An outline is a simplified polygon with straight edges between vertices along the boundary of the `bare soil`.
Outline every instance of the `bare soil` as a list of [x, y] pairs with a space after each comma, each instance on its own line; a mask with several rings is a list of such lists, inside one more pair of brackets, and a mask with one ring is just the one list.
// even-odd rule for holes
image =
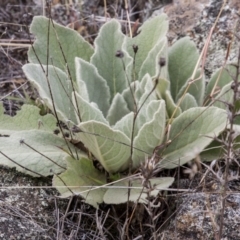
[[[0, 239], [6, 240], [11, 239], [92, 239], [106, 239], [121, 239], [121, 230], [123, 223], [121, 216], [125, 210], [124, 206], [113, 207], [109, 206], [101, 206], [98, 211], [86, 205], [77, 197], [70, 199], [61, 199], [55, 189], [51, 188], [51, 178], [42, 179], [30, 177], [19, 173], [12, 169], [1, 167], [0, 172], [1, 179], [0, 184]], [[35, 38], [28, 33], [27, 29], [34, 15], [41, 15], [43, 11], [40, 0], [6, 0], [0, 2], [0, 43], [15, 43], [15, 47], [3, 46], [0, 49], [0, 99], [4, 104], [6, 114], [14, 115], [25, 101], [26, 94], [33, 100], [37, 97], [37, 93], [27, 82], [21, 68], [27, 61], [27, 47], [23, 47], [22, 44], [28, 44]], [[163, 213], [159, 224], [164, 229], [158, 239], [217, 239], [219, 224], [219, 214], [221, 207], [220, 195], [215, 193], [219, 188], [219, 181], [213, 176], [209, 176], [205, 182], [200, 184], [204, 171], [196, 174], [194, 179], [189, 181], [189, 176], [185, 174], [181, 175], [183, 179], [179, 180], [174, 186], [189, 190], [187, 194], [182, 193], [171, 197], [162, 199], [162, 208], [156, 210]], [[170, 24], [169, 39], [170, 43], [183, 36], [189, 35], [201, 50], [221, 5], [222, 1], [211, 0], [193, 1], [131, 1], [132, 14], [131, 18], [132, 22], [140, 18], [140, 22], [145, 20], [152, 15], [165, 11], [169, 14]], [[104, 1], [82, 1], [84, 5], [65, 5], [65, 1], [55, 0], [51, 12], [53, 19], [65, 26], [80, 18], [79, 24], [73, 27], [92, 43], [102, 23], [96, 20], [96, 16], [104, 20], [105, 14]], [[213, 41], [210, 47], [206, 69], [208, 78], [214, 70], [222, 66], [226, 53], [227, 45], [231, 38], [232, 29], [236, 24], [237, 14], [240, 10], [239, 2], [232, 0], [224, 10], [216, 30], [213, 35]], [[227, 206], [225, 214], [224, 233], [225, 239], [240, 239], [240, 187], [239, 179], [229, 183], [229, 194], [227, 198]], [[142, 235], [139, 239], [150, 239], [151, 232], [147, 231], [143, 223], [147, 223], [146, 212], [138, 207], [138, 215], [134, 215], [134, 223], [129, 231], [132, 233], [132, 238]], [[108, 17], [119, 17], [123, 10], [122, 1], [107, 1]], [[239, 44], [235, 42], [230, 56], [233, 61], [236, 57], [236, 53]], [[15, 100], [7, 98], [8, 95], [19, 99]], [[46, 9], [46, 15], [50, 14]], [[175, 171], [169, 174], [177, 174]]]

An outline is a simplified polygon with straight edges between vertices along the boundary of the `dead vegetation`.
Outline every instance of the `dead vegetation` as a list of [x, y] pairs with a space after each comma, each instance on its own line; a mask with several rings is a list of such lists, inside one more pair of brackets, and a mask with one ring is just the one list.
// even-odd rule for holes
[[[0, 196], [0, 219], [1, 223], [0, 232], [1, 239], [30, 239], [84, 239], [201, 239], [221, 239], [225, 237], [229, 239], [236, 239], [240, 238], [239, 225], [240, 208], [239, 149], [234, 147], [235, 133], [233, 129], [234, 120], [239, 114], [239, 88], [238, 78], [240, 74], [240, 54], [238, 54], [236, 66], [237, 72], [233, 79], [232, 89], [234, 93], [234, 101], [230, 103], [225, 103], [229, 111], [230, 128], [226, 133], [224, 139], [220, 139], [225, 155], [208, 165], [197, 159], [190, 164], [177, 169], [161, 173], [167, 176], [174, 176], [176, 181], [172, 189], [151, 200], [147, 206], [140, 204], [133, 204], [113, 206], [103, 205], [97, 210], [87, 205], [78, 197], [74, 196], [70, 199], [61, 199], [55, 190], [51, 188], [51, 179], [34, 179], [20, 174], [13, 170], [2, 168], [1, 173], [2, 178]], [[41, 1], [23, 1], [15, 5], [10, 2], [0, 8], [2, 15], [1, 24], [0, 55], [1, 69], [0, 82], [1, 90], [0, 95], [7, 113], [13, 115], [25, 101], [34, 101], [37, 94], [25, 80], [21, 67], [27, 60], [26, 52], [31, 40], [25, 28], [31, 21], [30, 10], [34, 15], [42, 13]], [[99, 1], [94, 5], [86, 3], [86, 5], [62, 3], [55, 1], [51, 11], [46, 7], [45, 14], [50, 15], [60, 23], [73, 28], [92, 42], [96, 33], [107, 17], [118, 17], [123, 23], [123, 30], [127, 28], [130, 20], [133, 34], [147, 15], [144, 11], [145, 7], [150, 1], [132, 1], [129, 9], [123, 7], [126, 1]], [[145, 182], [148, 182], [148, 163], [142, 169]], [[240, 37], [237, 33], [233, 31], [233, 39], [239, 43]], [[225, 56], [227, 60], [230, 52], [226, 52]], [[9, 98], [10, 95], [18, 100]], [[15, 16], [16, 11], [19, 15]]]

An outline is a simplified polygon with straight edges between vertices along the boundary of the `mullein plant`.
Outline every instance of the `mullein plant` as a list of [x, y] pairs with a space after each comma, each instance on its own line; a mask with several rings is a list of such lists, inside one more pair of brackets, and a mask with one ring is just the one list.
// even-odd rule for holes
[[28, 53], [29, 63], [23, 66], [23, 70], [30, 82], [37, 88], [42, 101], [51, 110], [52, 114], [40, 115], [37, 106], [24, 105], [14, 118], [4, 115], [2, 105], [0, 111], [0, 164], [15, 167], [20, 171], [37, 177], [53, 175], [53, 184], [64, 198], [74, 194], [82, 196], [86, 202], [97, 208], [100, 203], [118, 204], [129, 201], [147, 203], [149, 195], [156, 196], [161, 190], [169, 187], [175, 179], [171, 177], [155, 177], [154, 173], [161, 169], [175, 168], [188, 162], [199, 154], [225, 129], [227, 122], [226, 110], [220, 106], [203, 106], [205, 89], [205, 79], [200, 69], [196, 68], [199, 57], [196, 47], [187, 37], [179, 40], [169, 48], [167, 40], [168, 22], [166, 14], [147, 20], [141, 27], [136, 37], [130, 38], [122, 33], [120, 23], [116, 20], [110, 20], [102, 26], [93, 46], [86, 41], [74, 30], [61, 26], [42, 16], [34, 17], [30, 30], [37, 38]]

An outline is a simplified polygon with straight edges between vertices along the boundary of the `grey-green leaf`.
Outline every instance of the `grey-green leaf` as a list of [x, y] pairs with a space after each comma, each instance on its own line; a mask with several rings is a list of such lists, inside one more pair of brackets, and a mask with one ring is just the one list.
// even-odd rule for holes
[[166, 97], [166, 91], [169, 90], [170, 90], [170, 84], [169, 80], [168, 80], [165, 78], [159, 78], [158, 80], [158, 84], [156, 88], [156, 90], [157, 94], [160, 99], [165, 99]]
[[[160, 72], [164, 72], [168, 65], [167, 60], [167, 38], [165, 37], [155, 45], [148, 54], [141, 67], [139, 73], [139, 78], [140, 82], [141, 80], [147, 72], [152, 78], [156, 77], [162, 73]], [[160, 66], [159, 62], [161, 58], [164, 59], [165, 63], [165, 65], [160, 67]]]
[[[77, 100], [77, 104], [76, 105], [74, 94], [72, 94], [72, 98], [74, 103], [75, 109], [79, 108], [79, 113], [81, 117], [81, 121], [84, 122], [86, 122], [92, 120], [98, 121], [108, 125], [108, 123], [106, 119], [104, 118], [103, 114], [99, 109], [95, 107], [91, 104], [85, 100], [76, 92], [75, 91], [75, 95]], [[76, 112], [76, 114], [78, 119], [78, 115]], [[75, 111], [78, 112], [77, 110]]]
[[38, 129], [42, 131], [44, 131], [53, 132], [56, 127], [56, 120], [54, 116], [50, 114], [44, 115], [46, 116], [41, 116], [39, 113], [40, 109], [35, 106], [24, 104], [26, 105], [23, 105], [21, 110], [17, 112], [17, 115], [13, 117], [4, 114], [4, 109], [1, 103], [0, 106], [0, 134], [3, 135], [8, 135], [17, 131], [28, 130]]
[[204, 161], [211, 162], [211, 161], [220, 159], [224, 157], [224, 150], [221, 143], [217, 141], [213, 141], [201, 152], [200, 156], [202, 161]]
[[[133, 161], [133, 167], [136, 168], [143, 162], [145, 161], [145, 157], [149, 157], [153, 152], [153, 151], [157, 146], [161, 144], [164, 136], [166, 119], [165, 112], [165, 102], [162, 100], [156, 100], [150, 102], [147, 108], [147, 113], [149, 121], [148, 121], [142, 126], [134, 140], [133, 145], [134, 146], [132, 159]], [[141, 151], [138, 150], [140, 149]]]
[[89, 102], [94, 102], [98, 105], [99, 109], [103, 112], [104, 116], [106, 116], [110, 105], [110, 91], [108, 86], [106, 80], [101, 77], [98, 72], [95, 66], [88, 62], [82, 59], [78, 58], [75, 59], [76, 67], [76, 71], [78, 88], [80, 93], [85, 94], [81, 89], [83, 86], [82, 81], [84, 82], [87, 89], [88, 97]]
[[107, 119], [110, 125], [113, 125], [123, 117], [129, 113], [130, 113], [130, 111], [127, 106], [127, 103], [121, 94], [117, 93], [113, 99], [112, 103], [108, 112]]
[[53, 186], [56, 187], [63, 197], [68, 197], [73, 195], [73, 194], [82, 196], [88, 204], [93, 205], [96, 209], [103, 202], [103, 198], [106, 190], [100, 186], [106, 184], [106, 179], [105, 174], [97, 170], [93, 165], [91, 160], [84, 158], [77, 160], [69, 157], [65, 160], [67, 160], [67, 169], [65, 172], [58, 176], [55, 175], [53, 179]]
[[[117, 93], [121, 93], [126, 88], [128, 83], [127, 78], [131, 80], [131, 68], [132, 58], [128, 54], [128, 53], [123, 50], [122, 46], [125, 36], [121, 31], [121, 27], [120, 23], [116, 20], [111, 20], [102, 27], [99, 32], [98, 36], [95, 41], [95, 52], [91, 59], [91, 63], [97, 68], [99, 74], [106, 80], [109, 87], [111, 96], [111, 101]], [[122, 58], [116, 57], [117, 51], [122, 51], [124, 56]]]
[[195, 98], [190, 94], [188, 93], [186, 93], [183, 99], [180, 104], [180, 107], [183, 112], [191, 108], [194, 108], [198, 106], [198, 105]]
[[178, 102], [187, 89], [187, 93], [191, 94], [195, 99], [198, 105], [198, 106], [202, 106], [205, 89], [205, 78], [203, 74], [201, 77], [201, 69], [198, 69], [193, 80], [193, 82], [190, 78], [185, 84], [179, 91], [176, 98]]
[[[56, 174], [62, 172], [66, 169], [65, 157], [69, 155], [68, 149], [65, 140], [51, 133], [45, 131], [35, 130], [24, 130], [22, 131], [17, 131], [13, 133], [8, 137], [0, 137], [0, 151], [9, 157], [9, 159], [0, 153], [0, 164], [10, 167], [16, 167], [17, 170], [30, 175], [39, 177], [40, 175], [45, 176]], [[79, 156], [85, 156], [79, 151], [74, 149], [73, 145], [70, 143], [68, 143], [69, 146], [74, 153], [77, 151]], [[11, 160], [15, 161], [16, 163], [12, 162]], [[39, 174], [35, 174], [35, 172]], [[30, 169], [31, 171], [27, 170]]]
[[169, 90], [168, 89], [165, 93], [165, 97], [164, 99], [166, 103], [166, 110], [169, 118], [173, 117], [174, 118], [178, 117], [182, 112], [180, 107], [177, 106], [174, 102], [172, 98], [171, 94]]
[[[29, 80], [36, 86], [42, 99], [44, 99], [48, 107], [54, 112], [53, 105], [54, 100], [55, 107], [58, 114], [60, 114], [60, 118], [64, 120], [70, 120], [75, 123], [77, 122], [75, 115], [75, 110], [73, 104], [71, 100], [71, 94], [73, 90], [71, 83], [67, 75], [60, 69], [53, 66], [48, 66], [48, 76], [50, 87], [53, 96], [51, 96], [46, 76], [47, 66], [42, 66], [42, 67], [38, 64], [27, 64], [23, 66], [24, 72]], [[43, 68], [44, 70], [46, 72], [43, 72]]]
[[233, 102], [233, 98], [234, 94], [232, 89], [231, 88], [232, 82], [230, 82], [230, 83], [222, 87], [222, 88], [219, 94], [215, 97], [213, 101], [214, 101], [213, 106], [220, 107], [218, 108], [226, 109], [226, 104], [231, 103]]
[[[152, 190], [150, 192], [149, 189], [143, 187], [141, 179], [136, 179], [131, 181], [131, 188], [128, 192], [129, 184], [127, 180], [115, 183], [107, 190], [104, 196], [104, 202], [108, 204], [119, 204], [129, 202], [127, 201], [142, 203], [147, 203], [148, 201], [148, 196], [147, 192], [149, 192], [149, 195], [155, 197], [160, 192], [158, 191], [164, 190], [170, 186], [173, 182], [175, 178], [167, 177], [165, 177], [161, 178], [153, 178], [148, 181], [150, 181], [152, 186], [154, 186]], [[130, 191], [130, 195], [128, 194]]]
[[[233, 77], [235, 77], [237, 69], [236, 70], [236, 66], [230, 65], [226, 65], [224, 69], [223, 70], [221, 69], [217, 70], [212, 76], [207, 86], [206, 91], [206, 97], [208, 97], [211, 93], [213, 90], [214, 96], [213, 94], [214, 97], [220, 92], [223, 87], [233, 81]], [[240, 75], [239, 78], [240, 80]]]
[[227, 122], [227, 115], [225, 111], [216, 107], [199, 107], [189, 109], [183, 113], [173, 121], [170, 129], [169, 140], [171, 140], [171, 144], [162, 152], [163, 158], [160, 163], [160, 167], [167, 168], [174, 168], [184, 164], [189, 161], [195, 157], [207, 146], [212, 142], [213, 138], [217, 136], [225, 129]]
[[159, 16], [155, 17], [148, 20], [139, 28], [138, 33], [139, 33], [136, 37], [132, 38], [127, 38], [124, 46], [132, 57], [134, 57], [133, 45], [134, 45], [138, 46], [138, 50], [135, 57], [135, 67], [136, 79], [133, 80], [139, 80], [138, 75], [140, 71], [142, 65], [151, 50], [165, 37], [168, 30], [168, 24], [167, 15], [163, 14]]
[[130, 139], [131, 139], [132, 133], [133, 124], [134, 114], [135, 113], [131, 112], [125, 116], [120, 120], [113, 126], [113, 129], [118, 130], [122, 132]]
[[28, 58], [31, 63], [35, 63], [40, 64], [47, 65], [47, 63], [61, 69], [67, 74], [69, 74], [67, 68], [68, 66], [73, 81], [75, 81], [75, 65], [74, 61], [75, 57], [79, 57], [87, 61], [89, 61], [94, 51], [92, 46], [82, 37], [75, 31], [69, 28], [60, 25], [42, 16], [34, 16], [30, 29], [31, 33], [35, 34], [36, 40], [33, 45], [33, 48], [31, 47], [28, 53]]
[[135, 95], [135, 90], [139, 88], [139, 81], [135, 81], [131, 83], [130, 87], [126, 88], [123, 92], [122, 95], [125, 100], [127, 104], [128, 109], [131, 111], [135, 111], [136, 106], [134, 104], [134, 97], [136, 101], [137, 100]]
[[135, 123], [135, 128], [134, 135], [135, 137], [141, 127], [147, 122], [151, 120], [148, 115], [147, 112], [147, 108], [149, 103], [157, 99], [157, 96], [154, 90], [154, 85], [152, 80], [149, 74], [146, 74], [140, 83], [137, 89], [136, 90], [135, 96], [137, 101], [137, 107], [136, 111], [138, 111], [138, 115], [137, 115]]
[[[136, 101], [138, 105], [138, 108], [143, 104], [146, 98], [147, 98], [147, 102], [148, 101], [155, 100], [156, 98], [156, 94], [154, 90], [154, 83], [150, 75], [148, 73], [142, 78], [140, 83], [138, 87], [137, 89], [136, 87], [135, 95]], [[148, 99], [147, 97], [149, 95]]]
[[176, 42], [170, 49], [169, 52], [169, 74], [171, 85], [171, 93], [174, 100], [175, 101], [177, 100], [177, 96], [180, 90], [186, 83], [193, 73], [199, 57], [198, 51], [195, 45], [188, 37], [184, 37]]
[[78, 134], [84, 144], [89, 150], [92, 153], [105, 169], [108, 173], [113, 173], [125, 170], [128, 167], [130, 155], [130, 139], [123, 133], [117, 130], [115, 130], [104, 124], [99, 122], [93, 121], [87, 121], [89, 122], [82, 123], [78, 125], [83, 132]]

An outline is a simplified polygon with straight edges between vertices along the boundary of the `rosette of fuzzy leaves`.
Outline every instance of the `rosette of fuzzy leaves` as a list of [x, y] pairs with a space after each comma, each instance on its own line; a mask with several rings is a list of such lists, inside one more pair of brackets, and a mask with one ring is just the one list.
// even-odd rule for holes
[[[71, 134], [74, 142], [81, 141], [101, 164], [108, 173], [112, 174], [122, 172], [129, 167], [130, 159], [135, 169], [144, 161], [147, 152], [151, 154], [155, 147], [163, 141], [165, 124], [165, 102], [159, 99], [154, 91], [155, 83], [151, 77], [159, 72], [159, 66], [156, 60], [161, 56], [165, 57], [167, 44], [166, 34], [168, 27], [166, 15], [153, 19], [142, 26], [141, 33], [133, 42], [121, 32], [121, 26], [117, 20], [111, 20], [102, 27], [94, 43], [95, 49], [85, 42], [84, 38], [75, 39], [75, 32], [57, 24], [53, 24], [43, 17], [35, 17], [31, 26], [31, 31], [38, 37], [29, 53], [30, 63], [25, 65], [23, 69], [27, 77], [37, 88], [41, 97], [52, 111], [57, 114], [60, 120], [72, 127], [79, 130]], [[86, 201], [95, 206], [103, 201], [104, 190], [96, 191], [91, 187], [106, 184], [100, 173], [95, 175], [95, 171], [89, 160], [82, 158], [78, 164], [72, 157], [67, 160], [68, 170], [63, 173], [60, 178], [54, 177], [53, 183], [64, 196], [68, 196], [74, 192], [86, 197], [81, 186], [90, 185], [91, 193]], [[174, 178], [153, 179], [154, 184], [159, 188], [170, 186]], [[71, 179], [75, 179], [79, 186], [73, 189], [65, 187], [60, 179], [64, 179], [66, 185], [74, 185]], [[131, 195], [130, 200], [140, 199], [142, 189]], [[48, 50], [49, 56], [40, 49], [43, 43], [48, 42]], [[155, 32], [156, 36], [146, 43], [146, 34], [153, 34]], [[131, 51], [133, 43], [141, 50], [136, 54]], [[82, 176], [89, 171], [88, 175], [94, 174], [90, 180]], [[133, 151], [131, 160], [131, 140], [133, 140]], [[155, 134], [152, 137], [149, 133], [154, 130]], [[106, 202], [110, 203], [109, 192]], [[71, 44], [71, 37], [77, 44]], [[51, 30], [47, 39], [47, 29]], [[139, 110], [138, 115], [134, 121], [135, 114]], [[121, 203], [128, 199], [119, 199]], [[158, 191], [154, 191], [152, 195], [156, 195]], [[37, 59], [34, 54], [40, 55]], [[58, 46], [63, 44], [62, 49]], [[135, 185], [140, 187], [139, 182]], [[59, 53], [65, 56], [60, 56]]]
[[[128, 200], [146, 202], [146, 195], [142, 194], [141, 183], [140, 179], [131, 179], [132, 185], [139, 190], [130, 190], [130, 198], [126, 198], [126, 187], [128, 183], [120, 173], [124, 172], [131, 165], [136, 170], [146, 158], [150, 157], [158, 146], [165, 146], [170, 139], [171, 145], [157, 152], [162, 157], [158, 166], [165, 168], [172, 168], [185, 163], [193, 158], [203, 150], [211, 141], [211, 137], [217, 135], [224, 129], [226, 122], [226, 115], [224, 110], [216, 107], [203, 108], [198, 106], [202, 104], [204, 88], [204, 79], [196, 67], [198, 56], [197, 50], [187, 37], [175, 43], [168, 51], [166, 34], [168, 29], [168, 18], [164, 14], [149, 20], [142, 25], [137, 36], [131, 39], [122, 33], [120, 22], [112, 20], [103, 25], [94, 43], [94, 48], [73, 30], [61, 26], [43, 17], [35, 17], [31, 26], [31, 32], [36, 35], [36, 40], [29, 52], [29, 59], [30, 63], [25, 65], [23, 69], [27, 77], [37, 88], [42, 99], [57, 118], [65, 123], [66, 128], [70, 133], [70, 138], [64, 140], [71, 143], [82, 142], [87, 149], [109, 174], [118, 180], [108, 190], [106, 178], [79, 149], [64, 158], [68, 169], [58, 177], [54, 176], [53, 183], [64, 197], [74, 193], [83, 196], [88, 203], [96, 207], [102, 202], [113, 203], [122, 203]], [[149, 194], [155, 196], [162, 189], [171, 185], [174, 180], [170, 178], [149, 179], [156, 189]], [[111, 198], [115, 193], [123, 198]], [[62, 145], [58, 148], [63, 149]]]
[[[23, 69], [29, 80], [33, 82], [39, 91], [40, 95], [50, 109], [55, 105], [56, 111], [60, 119], [65, 122], [70, 122], [73, 126], [77, 126], [81, 131], [73, 136], [75, 141], [80, 140], [98, 160], [107, 172], [112, 173], [123, 171], [128, 168], [131, 155], [131, 138], [135, 147], [132, 156], [135, 169], [141, 163], [140, 158], [144, 159], [146, 153], [151, 153], [158, 144], [162, 143], [165, 125], [165, 102], [158, 99], [154, 89], [153, 77], [159, 73], [159, 67], [157, 59], [161, 57], [165, 58], [167, 46], [166, 34], [168, 29], [166, 14], [146, 22], [141, 28], [141, 32], [137, 37], [132, 39], [125, 36], [121, 31], [121, 24], [115, 20], [111, 20], [102, 27], [94, 43], [95, 50], [80, 37], [76, 40], [75, 32], [56, 24], [52, 25], [45, 17], [35, 17], [31, 26], [31, 31], [38, 37], [29, 53], [29, 59], [31, 63], [25, 65]], [[40, 44], [49, 41], [48, 51], [51, 58], [46, 59], [47, 54], [40, 50]], [[72, 39], [78, 43], [74, 52], [69, 41], [72, 34]], [[146, 133], [155, 128], [156, 135], [146, 137]], [[65, 58], [58, 56], [61, 51], [67, 52]], [[154, 35], [150, 41], [146, 41], [146, 35]], [[136, 118], [133, 130], [134, 116], [139, 108], [140, 110]], [[50, 33], [47, 40], [46, 28], [47, 30], [50, 23]], [[137, 46], [139, 50], [134, 52], [133, 45]], [[67, 42], [71, 47], [67, 51]], [[34, 54], [41, 55], [37, 59]], [[61, 50], [59, 44], [64, 44]], [[47, 62], [52, 65], [45, 66]], [[38, 33], [45, 30], [44, 34]], [[166, 71], [166, 66], [161, 69]], [[39, 59], [42, 64], [37, 63]], [[120, 56], [115, 55], [120, 52]]]

